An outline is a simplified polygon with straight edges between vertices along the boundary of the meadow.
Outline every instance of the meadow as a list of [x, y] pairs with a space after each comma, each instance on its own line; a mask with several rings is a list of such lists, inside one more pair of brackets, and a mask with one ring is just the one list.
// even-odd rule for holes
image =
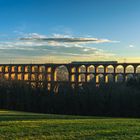
[[140, 138], [140, 119], [130, 118], [121, 118], [101, 117], [79, 116], [63, 115], [41, 114], [31, 113], [12, 111], [5, 110], [1, 110], [0, 113], [0, 139], [3, 140], [14, 140], [18, 139], [23, 140], [47, 140], [81, 140], [139, 140]]

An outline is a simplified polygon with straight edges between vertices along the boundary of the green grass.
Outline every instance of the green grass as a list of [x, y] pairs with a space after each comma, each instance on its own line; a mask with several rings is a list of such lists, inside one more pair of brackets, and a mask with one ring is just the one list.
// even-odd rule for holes
[[9, 111], [1, 110], [0, 113], [0, 139], [14, 140], [18, 139], [23, 140], [29, 139], [30, 140], [44, 140], [78, 140], [140, 140], [140, 121], [139, 119], [117, 118], [113, 118], [91, 117], [74, 116], [58, 115], [51, 115], [47, 114], [47, 115], [42, 114], [28, 113], [23, 112]]

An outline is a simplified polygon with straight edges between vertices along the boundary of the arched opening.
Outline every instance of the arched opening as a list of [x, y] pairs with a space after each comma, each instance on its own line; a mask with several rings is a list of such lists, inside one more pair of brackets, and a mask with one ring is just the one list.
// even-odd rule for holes
[[47, 74], [47, 81], [51, 81], [51, 74]]
[[87, 77], [87, 81], [90, 82], [94, 82], [95, 81], [95, 77], [94, 74], [89, 74]]
[[47, 73], [51, 73], [52, 69], [51, 67], [47, 67]]
[[38, 72], [38, 66], [32, 66], [32, 72]]
[[134, 66], [132, 65], [128, 65], [125, 70], [125, 73], [134, 73]]
[[105, 82], [108, 83], [114, 82], [114, 78], [113, 74], [107, 74], [105, 78]]
[[22, 74], [17, 74], [17, 79], [20, 80], [24, 80], [22, 78]]
[[115, 73], [124, 73], [124, 67], [121, 65], [119, 65], [117, 66], [115, 71], [117, 72]]
[[28, 66], [25, 66], [24, 69], [25, 72], [28, 72]]
[[106, 68], [106, 73], [114, 73], [114, 67], [112, 65], [108, 65]]
[[50, 90], [51, 90], [51, 84], [49, 82], [47, 85], [47, 89]]
[[132, 74], [127, 74], [125, 78], [126, 81], [129, 81], [130, 79], [134, 79], [134, 75]]
[[16, 66], [12, 66], [11, 68], [11, 72], [17, 72], [17, 67]]
[[97, 65], [96, 72], [99, 73], [104, 73], [104, 66], [103, 65], [99, 65], [98, 67]]
[[25, 66], [24, 69], [25, 72], [30, 72], [31, 71], [31, 67], [29, 66]]
[[87, 70], [88, 73], [95, 73], [95, 67], [92, 65], [88, 67]]
[[4, 68], [3, 66], [0, 66], [0, 72], [3, 72]]
[[54, 81], [69, 81], [69, 74], [68, 70], [66, 66], [63, 65], [58, 67], [55, 69], [54, 77]]
[[74, 67], [71, 68], [71, 73], [75, 73], [76, 72], [76, 68]]
[[11, 80], [16, 80], [16, 76], [15, 73], [13, 74], [11, 74]]
[[38, 81], [38, 87], [44, 88], [42, 87], [44, 87], [44, 83], [42, 81], [41, 83], [41, 79], [39, 83]]
[[0, 74], [0, 79], [3, 79], [4, 77], [3, 73]]
[[86, 80], [85, 74], [79, 74], [78, 78], [78, 82], [85, 82]]
[[45, 72], [45, 66], [39, 66], [39, 72]]
[[78, 70], [79, 73], [85, 73], [86, 71], [86, 67], [87, 66], [83, 65], [79, 67]]
[[10, 72], [10, 67], [9, 66], [5, 66], [5, 72]]
[[4, 74], [4, 79], [9, 80], [9, 74]]
[[124, 78], [122, 74], [117, 74], [115, 77], [115, 82], [123, 82], [124, 80]]
[[44, 75], [43, 74], [39, 74], [38, 76], [38, 80], [41, 81], [45, 80], [44, 79]]
[[18, 68], [17, 66], [18, 72], [22, 72], [22, 66], [18, 66]]
[[29, 80], [29, 74], [24, 74], [24, 79], [25, 81]]
[[31, 81], [35, 81], [36, 79], [36, 75], [35, 74], [31, 74]]
[[136, 73], [140, 74], [140, 66], [139, 64], [136, 68]]
[[96, 83], [101, 83], [105, 82], [104, 79], [104, 75], [102, 74], [98, 74], [96, 77]]
[[71, 82], [74, 82], [76, 80], [75, 75], [76, 74], [72, 74], [71, 77]]

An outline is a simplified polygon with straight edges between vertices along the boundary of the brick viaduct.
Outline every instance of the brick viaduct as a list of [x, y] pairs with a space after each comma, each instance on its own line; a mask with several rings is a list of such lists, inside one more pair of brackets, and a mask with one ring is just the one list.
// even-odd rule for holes
[[[49, 64], [51, 63], [41, 64], [0, 64], [0, 79], [13, 80], [23, 80], [31, 84], [41, 86], [45, 83], [45, 86], [49, 89], [51, 88], [53, 84], [58, 83], [68, 82], [72, 84], [76, 85], [91, 81], [96, 82], [94, 83], [106, 82], [106, 83], [111, 81], [114, 82], [124, 82], [128, 80], [128, 78], [133, 77], [138, 77], [140, 74], [140, 63], [119, 63], [116, 61], [102, 61], [98, 62], [92, 61], [90, 62], [81, 62], [61, 63], [62, 64], [55, 63]], [[63, 67], [63, 69], [65, 69], [66, 74], [62, 73], [62, 76], [66, 75], [66, 79], [62, 80], [59, 80], [57, 74], [57, 70]]]

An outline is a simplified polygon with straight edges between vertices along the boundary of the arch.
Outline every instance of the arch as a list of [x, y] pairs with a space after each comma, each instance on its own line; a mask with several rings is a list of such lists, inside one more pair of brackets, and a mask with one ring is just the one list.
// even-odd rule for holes
[[4, 75], [4, 79], [9, 80], [9, 76], [10, 78], [9, 73], [5, 74]]
[[17, 67], [16, 66], [12, 66], [11, 68], [11, 72], [17, 72]]
[[126, 82], [127, 81], [131, 79], [134, 79], [134, 74], [127, 74], [125, 77]]
[[96, 72], [99, 73], [104, 73], [104, 66], [102, 65], [100, 65], [96, 67]]
[[39, 72], [45, 72], [45, 66], [39, 66]]
[[38, 76], [38, 80], [41, 81], [45, 80], [44, 79], [44, 75], [43, 74], [39, 74]]
[[0, 66], [0, 72], [3, 72], [4, 70], [4, 66]]
[[32, 89], [33, 88], [37, 87], [36, 86], [36, 82], [31, 82]]
[[10, 72], [10, 67], [9, 66], [5, 66], [5, 72]]
[[114, 78], [113, 74], [107, 74], [105, 77], [105, 82], [107, 83], [114, 82]]
[[140, 66], [139, 64], [136, 68], [136, 73], [139, 73], [140, 75]]
[[96, 83], [101, 83], [105, 82], [104, 77], [104, 75], [103, 74], [100, 74], [96, 75]]
[[95, 67], [92, 65], [91, 65], [87, 67], [87, 72], [90, 73], [95, 73]]
[[47, 69], [46, 67], [47, 73], [51, 73], [52, 69], [51, 67], [47, 67]]
[[43, 88], [44, 87], [44, 83], [40, 80], [40, 83], [39, 81], [37, 86]]
[[30, 72], [31, 71], [31, 67], [29, 66], [25, 66], [24, 68], [24, 72]]
[[17, 74], [13, 73], [11, 75], [11, 80], [16, 80], [16, 75]]
[[132, 65], [128, 65], [127, 67], [126, 65], [125, 72], [126, 73], [134, 73], [134, 66]]
[[22, 72], [22, 66], [17, 66], [17, 68], [18, 72]]
[[113, 65], [110, 65], [106, 66], [106, 73], [114, 73], [114, 66]]
[[122, 74], [117, 74], [115, 77], [115, 82], [123, 82], [125, 80]]
[[22, 78], [22, 74], [17, 74], [17, 80], [24, 80]]
[[32, 72], [38, 72], [38, 66], [32, 66], [31, 70], [32, 68]]
[[87, 82], [94, 82], [95, 80], [95, 75], [94, 74], [90, 74], [88, 75], [87, 76]]
[[71, 68], [71, 73], [75, 73], [76, 72], [76, 68], [74, 67]]
[[76, 80], [75, 74], [72, 74], [71, 77], [70, 81], [73, 82], [77, 81]]
[[51, 81], [51, 74], [47, 74], [47, 81]]
[[124, 73], [124, 66], [122, 65], [118, 65], [117, 67], [116, 65], [115, 72], [118, 73]]
[[84, 74], [79, 74], [78, 77], [78, 82], [85, 82], [86, 80], [86, 75]]
[[50, 90], [51, 90], [51, 83], [48, 83], [47, 85], [47, 89]]
[[31, 74], [31, 81], [35, 81], [36, 79], [36, 74]]
[[20, 72], [24, 72], [25, 69], [23, 65], [19, 65], [21, 66], [17, 66], [17, 71]]
[[81, 65], [78, 69], [78, 72], [81, 73], [85, 73], [86, 71], [86, 66], [85, 65]]
[[0, 66], [0, 72], [3, 72], [3, 66]]
[[3, 79], [4, 78], [4, 74], [2, 73], [0, 73], [0, 79]]
[[24, 79], [25, 81], [29, 80], [29, 74], [24, 74]]
[[63, 65], [56, 67], [54, 74], [54, 81], [69, 81], [69, 73], [67, 67]]

